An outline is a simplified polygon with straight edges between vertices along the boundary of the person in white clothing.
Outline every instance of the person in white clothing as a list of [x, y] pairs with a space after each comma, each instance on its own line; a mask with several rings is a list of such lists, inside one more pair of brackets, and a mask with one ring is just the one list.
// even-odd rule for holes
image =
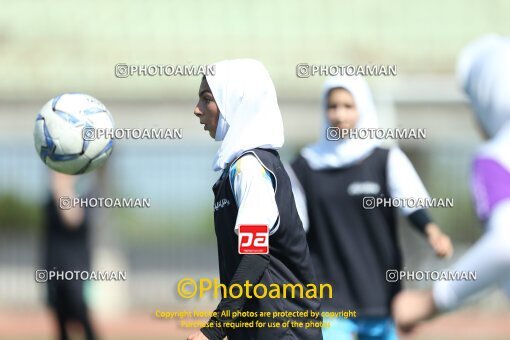
[[480, 38], [468, 45], [460, 55], [458, 66], [458, 76], [462, 87], [469, 99], [484, 136], [489, 139], [479, 150], [474, 159], [472, 170], [472, 192], [477, 213], [484, 225], [485, 233], [449, 270], [459, 272], [476, 272], [476, 281], [436, 281], [432, 290], [422, 291], [404, 291], [395, 299], [393, 310], [397, 325], [404, 330], [410, 330], [422, 321], [442, 313], [453, 310], [459, 306], [469, 297], [490, 287], [501, 286], [510, 293], [510, 225], [510, 39], [492, 35]]

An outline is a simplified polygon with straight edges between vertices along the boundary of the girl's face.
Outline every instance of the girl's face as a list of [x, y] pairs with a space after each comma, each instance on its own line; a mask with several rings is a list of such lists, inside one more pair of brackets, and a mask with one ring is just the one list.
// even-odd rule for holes
[[350, 92], [342, 88], [336, 88], [329, 91], [327, 106], [327, 118], [331, 127], [336, 127], [340, 129], [351, 129], [356, 126], [359, 116], [354, 99]]
[[194, 114], [199, 118], [200, 124], [204, 124], [204, 130], [208, 131], [210, 136], [213, 138], [215, 138], [219, 116], [220, 112], [212, 94], [212, 92], [207, 82], [205, 77], [203, 77], [200, 85], [199, 92], [199, 99], [194, 110]]

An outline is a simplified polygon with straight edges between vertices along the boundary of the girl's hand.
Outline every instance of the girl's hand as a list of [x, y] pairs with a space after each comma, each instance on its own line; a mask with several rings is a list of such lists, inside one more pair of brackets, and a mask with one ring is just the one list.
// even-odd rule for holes
[[436, 315], [438, 311], [433, 298], [432, 291], [421, 291], [405, 290], [396, 295], [392, 302], [392, 313], [396, 326], [405, 333], [409, 333], [413, 331], [414, 327], [418, 325], [422, 321], [426, 320]]
[[428, 239], [429, 243], [435, 252], [437, 256], [444, 258], [448, 258], [452, 256], [453, 252], [453, 247], [451, 242], [450, 237], [443, 233], [439, 227], [433, 223], [429, 223], [426, 227], [426, 232]]

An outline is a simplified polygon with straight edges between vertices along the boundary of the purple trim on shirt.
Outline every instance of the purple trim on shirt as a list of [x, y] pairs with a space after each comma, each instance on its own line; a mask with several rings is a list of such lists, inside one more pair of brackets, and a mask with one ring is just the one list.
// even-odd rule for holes
[[480, 219], [485, 220], [489, 217], [496, 205], [502, 200], [510, 198], [510, 171], [504, 167], [494, 159], [484, 158], [479, 158], [474, 161], [473, 167], [472, 188], [473, 196], [477, 213]]

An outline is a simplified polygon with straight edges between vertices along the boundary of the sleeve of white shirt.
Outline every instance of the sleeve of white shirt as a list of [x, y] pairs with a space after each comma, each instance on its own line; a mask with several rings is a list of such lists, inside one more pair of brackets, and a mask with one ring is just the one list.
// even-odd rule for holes
[[284, 166], [289, 176], [290, 180], [297, 211], [303, 225], [303, 229], [307, 232], [309, 228], [309, 221], [307, 207], [307, 202], [304, 190], [295, 173], [290, 164], [284, 163]]
[[[389, 191], [392, 198], [409, 199], [409, 198], [418, 199], [429, 199], [429, 195], [412, 164], [405, 154], [397, 147], [395, 147], [390, 149], [388, 158], [387, 171]], [[405, 217], [422, 208], [418, 207], [408, 207], [405, 205], [401, 205], [400, 210]]]
[[275, 190], [273, 186], [273, 175], [267, 170], [262, 165], [255, 156], [248, 154], [237, 160], [231, 167], [229, 173], [230, 184], [235, 198], [238, 209], [238, 213], [236, 221], [235, 232], [238, 233], [239, 224], [261, 224], [268, 225], [270, 235], [274, 233], [278, 229], [279, 223], [279, 214], [275, 196]]
[[497, 205], [491, 214], [487, 223], [486, 231], [479, 240], [466, 251], [448, 270], [449, 272], [460, 273], [476, 272], [476, 280], [471, 281], [457, 280], [434, 281], [433, 296], [436, 305], [440, 311], [447, 311], [459, 306], [469, 297], [483, 291], [492, 286], [493, 287], [502, 284], [506, 294], [510, 296], [509, 286], [510, 260], [510, 249], [507, 244], [510, 244], [510, 200], [507, 200]]

